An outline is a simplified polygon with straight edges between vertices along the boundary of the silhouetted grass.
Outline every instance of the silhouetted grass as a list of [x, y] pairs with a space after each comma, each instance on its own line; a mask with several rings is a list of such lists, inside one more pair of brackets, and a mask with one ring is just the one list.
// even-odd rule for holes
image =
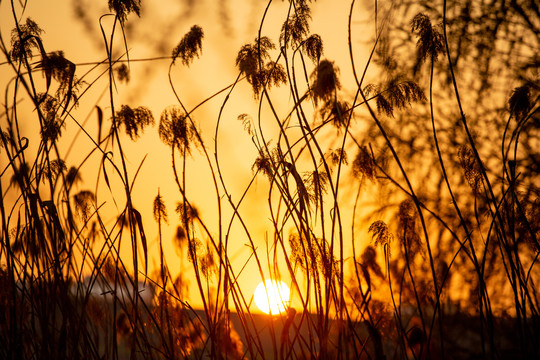
[[[499, 157], [488, 157], [461, 100], [474, 90], [461, 87], [453, 38], [448, 33], [448, 5], [436, 3], [442, 23], [434, 25], [428, 13], [420, 12], [407, 19], [407, 33], [416, 49], [408, 54], [414, 66], [400, 68], [391, 51], [403, 49], [387, 40], [391, 17], [374, 1], [375, 33], [367, 59], [358, 60], [350, 29], [356, 1], [349, 2], [349, 59], [338, 62], [352, 68], [353, 87], [346, 90], [337, 61], [325, 53], [322, 37], [310, 32], [312, 2], [305, 0], [291, 0], [277, 44], [262, 33], [266, 12], [254, 41], [241, 47], [235, 60], [237, 79], [189, 110], [182, 101], [181, 84], [174, 84], [171, 74], [177, 66], [190, 66], [204, 50], [204, 30], [195, 24], [172, 51], [167, 79], [178, 102], [164, 109], [158, 120], [146, 106], [117, 103], [117, 83], [130, 80], [130, 64], [143, 59], [129, 59], [125, 27], [131, 12], [141, 16], [140, 0], [109, 1], [110, 13], [98, 18], [107, 56], [84, 75], [61, 51], [47, 52], [38, 23], [18, 16], [27, 4], [10, 4], [15, 26], [8, 39], [0, 33], [0, 47], [13, 77], [6, 85], [1, 126], [1, 201], [0, 292], [0, 357], [5, 359], [120, 358], [341, 358], [539, 358], [540, 328], [537, 261], [540, 254], [537, 170], [526, 168], [524, 158], [537, 156], [533, 144], [538, 135], [538, 79], [508, 90], [507, 108], [499, 113], [503, 125], [489, 130], [503, 139], [495, 144]], [[175, 247], [193, 271], [193, 279], [169, 269], [164, 251], [162, 227], [174, 225], [159, 188], [153, 202], [138, 210], [133, 203], [135, 182], [145, 159], [132, 172], [125, 147], [157, 122], [159, 140], [170, 148], [171, 169], [178, 196]], [[220, 144], [224, 110], [232, 96], [241, 96], [240, 83], [248, 82], [259, 113], [250, 115], [238, 108], [239, 118], [258, 155], [251, 165], [252, 176], [240, 195], [233, 193], [225, 176], [227, 149]], [[263, 278], [288, 278], [298, 305], [272, 317], [253, 313], [252, 294], [239, 286], [239, 278], [249, 262]], [[207, 220], [194, 202], [187, 182], [191, 155], [208, 168], [217, 223]], [[256, 181], [267, 184], [267, 196], [259, 201], [271, 220], [264, 251], [250, 225], [249, 209], [244, 204]], [[73, 109], [86, 100], [85, 94], [101, 78], [108, 78], [107, 108], [95, 105], [98, 132], [91, 135]], [[76, 148], [86, 156], [82, 162], [68, 167], [60, 144], [66, 124], [77, 126], [94, 145], [88, 149]], [[213, 134], [203, 134], [193, 112], [224, 93]], [[233, 228], [240, 228], [251, 252], [243, 267], [233, 266]], [[98, 159], [94, 189], [82, 178], [80, 168], [91, 159]], [[39, 129], [38, 147], [31, 153], [20, 125]], [[284, 92], [293, 103], [283, 117], [275, 98]], [[191, 308], [187, 284], [196, 287], [202, 309]], [[159, 233], [147, 234], [143, 220], [151, 211]], [[378, 80], [367, 84], [366, 73], [369, 67], [377, 67]], [[117, 211], [112, 217], [103, 209], [106, 202], [113, 202]], [[158, 254], [150, 253], [149, 239], [158, 238]], [[132, 259], [120, 256], [127, 243]], [[31, 107], [31, 118], [21, 115], [23, 107]], [[370, 195], [378, 200], [375, 205], [366, 202]], [[421, 0], [411, 8], [425, 9]], [[157, 259], [157, 268], [149, 267], [150, 260]], [[271, 123], [277, 132], [266, 130]], [[522, 16], [536, 16], [523, 10]]]

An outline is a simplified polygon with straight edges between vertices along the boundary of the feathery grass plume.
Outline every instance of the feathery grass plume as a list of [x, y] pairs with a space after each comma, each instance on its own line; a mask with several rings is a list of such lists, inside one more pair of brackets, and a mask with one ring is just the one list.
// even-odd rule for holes
[[[181, 230], [177, 228], [177, 231], [183, 231], [183, 234], [175, 234], [178, 235], [182, 235], [189, 241], [191, 241], [191, 237], [187, 236], [187, 234], [191, 234], [193, 230], [193, 226], [195, 221], [197, 221], [200, 217], [199, 210], [193, 205], [189, 205], [188, 203], [179, 201], [176, 206], [175, 211], [179, 216], [180, 221], [181, 221], [183, 226]], [[179, 241], [183, 241], [181, 238]], [[181, 246], [183, 244], [178, 244]]]
[[[295, 182], [296, 186], [296, 190], [300, 206], [304, 205], [309, 207], [311, 202], [310, 195], [304, 183], [304, 181], [296, 169], [295, 165], [287, 161], [283, 160], [281, 163], [283, 167], [283, 176], [285, 177], [291, 175]], [[279, 158], [283, 158], [282, 154]]]
[[207, 242], [205, 251], [198, 254], [198, 263], [200, 267], [201, 272], [207, 280], [216, 273], [216, 266], [215, 255]]
[[290, 248], [291, 249], [289, 257], [291, 262], [294, 266], [299, 266], [305, 272], [307, 269], [307, 265], [303, 250], [302, 241], [300, 235], [296, 233], [291, 232], [288, 239]]
[[287, 84], [287, 75], [285, 69], [281, 64], [272, 61], [268, 61], [265, 66], [259, 73], [259, 80], [261, 87], [265, 84], [269, 86], [274, 86], [278, 87], [282, 84]]
[[265, 66], [258, 71], [258, 73], [251, 77], [251, 83], [254, 93], [255, 97], [257, 98], [261, 90], [265, 85], [269, 87], [273, 85], [277, 87], [283, 84], [287, 83], [287, 75], [284, 67], [280, 64], [269, 60]]
[[202, 52], [202, 40], [204, 36], [203, 31], [201, 27], [197, 25], [193, 25], [189, 31], [182, 39], [177, 46], [173, 49], [172, 54], [172, 64], [174, 64], [177, 58], [180, 57], [183, 65], [187, 66], [192, 62], [195, 57], [199, 57]]
[[372, 84], [368, 84], [364, 89], [365, 96], [376, 95], [376, 99], [377, 109], [379, 113], [383, 112], [389, 116], [394, 117], [394, 108], [402, 109], [414, 102], [426, 101], [425, 94], [418, 84], [412, 81], [403, 79], [403, 77], [398, 75], [392, 78], [384, 84], [379, 86]]
[[314, 63], [318, 63], [323, 53], [323, 45], [321, 37], [317, 34], [313, 34], [304, 41], [303, 45], [305, 51], [307, 55]]
[[191, 154], [191, 144], [196, 136], [196, 130], [194, 126], [180, 106], [172, 105], [164, 109], [160, 117], [159, 129], [158, 130], [160, 139], [167, 145], [172, 147], [176, 147], [181, 153], [185, 151], [187, 154]]
[[357, 154], [352, 164], [352, 169], [354, 177], [360, 177], [364, 176], [374, 182], [376, 178], [376, 167], [370, 153], [365, 145], [360, 146]]
[[416, 212], [416, 208], [412, 200], [408, 199], [401, 202], [399, 208], [398, 216], [399, 224], [400, 228], [407, 230], [414, 226], [415, 224]]
[[443, 41], [443, 37], [440, 32], [433, 27], [428, 16], [422, 13], [418, 13], [412, 20], [411, 25], [412, 32], [418, 32], [417, 51], [418, 51], [417, 55], [420, 62], [424, 62], [428, 57], [432, 61], [436, 61], [439, 53], [440, 53], [444, 50]]
[[379, 332], [384, 335], [389, 337], [396, 333], [394, 314], [393, 310], [389, 310], [390, 305], [387, 302], [376, 299], [371, 299], [369, 305], [371, 316], [371, 323], [376, 325]]
[[403, 108], [413, 102], [419, 102], [427, 100], [423, 91], [418, 84], [413, 81], [408, 80], [404, 80], [398, 76], [392, 78], [387, 84], [387, 97], [392, 106], [399, 108]]
[[385, 247], [389, 246], [393, 239], [393, 235], [390, 231], [387, 224], [381, 220], [377, 220], [370, 225], [368, 232], [372, 232], [373, 241], [375, 246], [381, 246]]
[[335, 262], [335, 260], [329, 249], [329, 245], [320, 239], [306, 238], [296, 233], [291, 233], [289, 236], [289, 245], [291, 249], [290, 258], [291, 262], [296, 266], [299, 266], [304, 274], [308, 273], [316, 277], [320, 270], [325, 276], [329, 276], [331, 273], [331, 269]]
[[316, 246], [313, 247], [317, 249], [317, 251], [314, 250], [317, 261], [318, 267], [326, 279], [330, 280], [332, 275], [338, 272], [336, 268], [337, 261], [335, 257], [330, 248], [330, 244], [323, 239], [318, 238]]
[[203, 247], [202, 243], [199, 239], [194, 237], [191, 237], [187, 239], [188, 245], [188, 250], [187, 254], [188, 258], [188, 262], [195, 263], [195, 260], [199, 261], [199, 257], [198, 254], [202, 251]]
[[306, 1], [298, 1], [294, 14], [287, 19], [282, 26], [280, 36], [280, 42], [287, 46], [297, 47], [301, 44], [303, 39], [309, 34], [309, 21], [311, 18], [311, 10]]
[[119, 80], [121, 82], [129, 83], [130, 79], [130, 70], [128, 66], [124, 63], [122, 63], [114, 69]]
[[341, 164], [346, 165], [348, 164], [348, 157], [347, 152], [343, 149], [339, 148], [339, 149], [330, 150], [325, 154], [325, 158], [331, 161], [329, 162], [334, 166], [341, 162]]
[[408, 253], [413, 257], [421, 250], [420, 241], [420, 237], [417, 231], [416, 226], [417, 211], [413, 201], [409, 199], [400, 202], [398, 214], [398, 236], [401, 242], [406, 248]]
[[289, 235], [289, 244], [291, 251], [289, 257], [293, 265], [298, 266], [304, 273], [308, 272], [314, 276], [320, 271], [325, 277], [329, 278], [335, 268], [336, 262], [334, 254], [330, 251], [330, 247], [329, 243], [322, 239], [316, 238], [311, 239], [306, 239], [302, 236], [292, 231]]
[[50, 141], [51, 143], [56, 141], [61, 135], [62, 128], [65, 127], [65, 124], [59, 116], [59, 105], [57, 99], [47, 94], [39, 94], [39, 106], [44, 116], [43, 123], [40, 133], [43, 141], [45, 142]]
[[59, 84], [56, 94], [58, 98], [65, 95], [65, 107], [67, 107], [72, 97], [77, 98], [76, 93], [74, 93], [74, 85], [76, 81], [75, 73], [76, 69], [76, 65], [72, 62], [65, 58], [63, 51], [56, 51], [48, 54], [43, 52], [42, 59], [36, 68], [41, 69], [46, 79], [46, 87], [48, 92], [51, 83], [51, 79], [55, 79]]
[[272, 160], [270, 156], [267, 152], [260, 150], [258, 156], [255, 160], [254, 164], [252, 166], [252, 171], [255, 171], [260, 172], [265, 175], [271, 180], [274, 173], [274, 171], [272, 165]]
[[531, 92], [530, 85], [526, 84], [526, 85], [521, 86], [514, 89], [508, 101], [508, 105], [511, 113], [517, 118], [521, 118], [528, 113], [532, 105], [531, 100]]
[[270, 58], [269, 51], [276, 47], [268, 37], [260, 37], [255, 40], [254, 44], [249, 44], [243, 45], [238, 54], [236, 60], [236, 65], [242, 73], [246, 76], [247, 80], [252, 86], [255, 98], [258, 98], [260, 92], [263, 86], [267, 85], [269, 86], [273, 85], [278, 86], [287, 81], [287, 76], [284, 67], [280, 64], [270, 61], [266, 62]]
[[125, 132], [132, 140], [136, 140], [140, 136], [139, 131], [144, 133], [144, 127], [150, 125], [154, 125], [154, 118], [151, 112], [147, 107], [141, 106], [134, 109], [127, 105], [122, 105], [120, 110], [116, 114], [116, 119], [119, 124], [125, 126]]
[[76, 211], [82, 220], [85, 222], [87, 221], [91, 211], [92, 205], [95, 201], [95, 196], [92, 191], [86, 190], [82, 190], [73, 196]]
[[320, 110], [320, 114], [324, 121], [331, 121], [334, 126], [338, 129], [344, 128], [347, 124], [348, 114], [350, 110], [350, 107], [348, 103], [344, 101], [340, 101], [333, 98], [324, 102], [324, 103]]
[[241, 121], [245, 131], [247, 131], [248, 134], [252, 136], [256, 134], [255, 133], [253, 127], [253, 120], [251, 116], [248, 114], [244, 113], [239, 115], [238, 115], [237, 119], [240, 121]]
[[11, 60], [16, 62], [23, 63], [25, 56], [30, 60], [33, 56], [33, 49], [39, 49], [43, 54], [44, 52], [40, 36], [43, 31], [34, 21], [27, 17], [26, 23], [19, 26], [20, 32], [15, 27], [11, 33], [11, 44], [12, 48], [9, 53]]
[[122, 25], [126, 21], [128, 13], [134, 12], [138, 16], [140, 16], [140, 6], [141, 0], [109, 0], [108, 2], [109, 10], [115, 12]]
[[102, 264], [101, 269], [101, 273], [106, 281], [113, 284], [118, 280], [114, 280], [117, 275], [124, 277], [125, 274], [121, 268], [116, 266], [114, 258], [111, 255], [103, 254], [100, 258], [97, 263]]
[[328, 174], [325, 172], [320, 172], [317, 170], [313, 170], [315, 171], [305, 173], [303, 179], [307, 189], [308, 193], [308, 197], [311, 203], [315, 203], [316, 206], [318, 206], [318, 201], [327, 191], [328, 181], [329, 183]]
[[254, 44], [246, 44], [242, 46], [236, 58], [236, 66], [239, 68], [240, 72], [246, 75], [248, 79], [258, 73], [260, 67], [260, 63], [265, 63], [270, 58], [269, 51], [275, 48], [275, 46], [269, 38], [265, 36], [255, 39]]
[[334, 62], [325, 59], [320, 61], [316, 69], [312, 72], [311, 77], [312, 80], [311, 93], [316, 105], [320, 101], [329, 102], [335, 95], [335, 93], [341, 86], [338, 76], [339, 70], [334, 64]]
[[385, 257], [385, 264], [388, 266], [390, 255], [391, 257], [391, 242], [393, 241], [394, 235], [390, 231], [387, 224], [381, 220], [377, 220], [370, 225], [368, 232], [373, 233], [372, 238], [373, 242], [375, 246], [380, 246], [383, 248]]
[[467, 182], [475, 194], [477, 194], [480, 188], [482, 177], [481, 170], [480, 166], [477, 161], [473, 151], [470, 147], [466, 145], [461, 145], [458, 151], [458, 157], [462, 168], [463, 168]]
[[380, 91], [380, 89], [378, 85], [372, 83], [368, 83], [364, 88], [363, 91], [366, 96], [378, 95]]
[[194, 221], [199, 219], [200, 215], [199, 210], [193, 205], [186, 205], [184, 208], [184, 203], [180, 202], [177, 202], [177, 205], [175, 209], [176, 212], [179, 216], [182, 221], [185, 219], [190, 223]]
[[158, 222], [161, 220], [165, 221], [165, 223], [168, 223], [168, 216], [166, 207], [164, 202], [162, 196], [158, 193], [155, 198], [153, 204], [153, 215], [156, 222]]
[[377, 109], [377, 110], [380, 114], [381, 112], [385, 113], [389, 116], [393, 117], [393, 106], [383, 94], [379, 94], [376, 99]]
[[59, 107], [57, 98], [50, 95], [46, 93], [39, 93], [37, 96], [37, 102], [39, 105], [39, 107], [45, 117], [55, 116], [57, 114]]
[[60, 159], [53, 159], [55, 160], [51, 160], [48, 169], [45, 173], [46, 178], [53, 181], [57, 178], [59, 174], [65, 172], [67, 169], [66, 165], [64, 160]]

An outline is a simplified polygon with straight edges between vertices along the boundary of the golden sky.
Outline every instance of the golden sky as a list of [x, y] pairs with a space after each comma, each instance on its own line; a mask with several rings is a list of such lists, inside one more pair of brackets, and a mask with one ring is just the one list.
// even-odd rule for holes
[[[157, 129], [161, 112], [166, 107], [177, 103], [169, 84], [167, 73], [170, 60], [136, 61], [141, 59], [168, 56], [185, 33], [195, 24], [201, 26], [204, 32], [202, 55], [187, 68], [179, 62], [172, 68], [172, 81], [188, 111], [216, 92], [233, 83], [238, 74], [235, 64], [236, 55], [242, 44], [251, 43], [257, 36], [267, 2], [253, 0], [207, 1], [142, 1], [141, 18], [129, 14], [126, 29], [126, 38], [129, 51], [131, 79], [128, 84], [118, 83], [115, 88], [115, 105], [147, 106], [152, 112], [157, 123], [134, 143], [126, 135], [122, 140], [132, 180], [143, 161], [133, 189], [134, 206], [142, 213], [149, 244], [150, 269], [158, 264], [157, 224], [152, 217], [152, 202], [159, 190], [165, 201], [169, 215], [169, 224], [163, 227], [164, 248], [168, 265], [173, 273], [184, 272], [191, 264], [176, 251], [172, 239], [179, 220], [174, 211], [180, 196], [172, 174], [170, 149], [159, 140]], [[24, 14], [17, 5], [19, 21], [31, 17], [44, 31], [42, 38], [47, 51], [63, 50], [67, 59], [77, 64], [76, 75], [80, 78], [92, 67], [91, 63], [105, 59], [106, 53], [100, 31], [100, 16], [109, 13], [106, 1], [79, 1], [53, 0], [49, 1], [29, 1]], [[237, 202], [253, 175], [252, 164], [258, 154], [250, 138], [237, 117], [244, 112], [256, 118], [259, 102], [254, 99], [250, 86], [244, 81], [236, 87], [223, 111], [218, 139], [218, 155], [225, 182], [233, 200]], [[311, 32], [321, 35], [324, 45], [324, 57], [336, 62], [339, 67], [344, 96], [353, 96], [347, 89], [353, 82], [347, 40], [347, 26], [350, 7], [350, 1], [320, 0], [312, 4]], [[266, 256], [266, 239], [272, 240], [273, 229], [267, 207], [268, 180], [259, 174], [240, 209], [247, 223], [264, 266], [269, 266]], [[197, 206], [212, 232], [217, 235], [218, 222], [216, 196], [208, 168], [201, 151], [195, 150], [188, 162], [187, 189], [191, 202]], [[110, 117], [107, 76], [97, 77], [106, 69], [102, 66], [88, 73], [85, 78], [88, 83], [97, 80], [83, 97], [73, 115], [92, 136], [97, 132], [95, 105], [99, 105], [104, 111], [106, 120]], [[247, 263], [238, 280], [246, 293], [251, 293], [261, 279], [253, 260], [245, 233], [236, 221], [232, 229], [228, 255], [238, 273]], [[68, 166], [80, 164], [92, 148], [92, 143], [74, 122], [68, 122], [59, 143]], [[357, 67], [362, 68], [367, 60], [366, 50], [372, 39], [371, 28], [365, 25], [372, 11], [359, 3], [353, 11], [352, 32]], [[224, 92], [193, 113], [193, 117], [199, 126], [210, 154], [214, 152], [214, 132], [220, 108], [225, 98]], [[111, 214], [108, 225], [112, 226], [115, 214], [125, 205], [119, 181], [112, 181], [112, 195], [105, 185], [102, 174], [98, 189], [98, 203], [103, 203], [102, 212]], [[288, 9], [288, 2], [272, 1], [260, 34], [278, 43], [280, 30]], [[101, 160], [100, 156], [91, 156], [80, 169], [85, 182], [77, 188], [96, 190], [95, 183], [96, 172]], [[291, 109], [293, 102], [287, 87], [270, 92], [279, 115], [284, 118]], [[0, 27], [4, 42], [9, 43], [10, 30], [14, 24], [9, 2], [3, 1], [0, 5]], [[28, 152], [36, 151], [37, 139], [31, 110], [27, 110], [20, 132], [32, 139]], [[342, 208], [352, 208], [355, 189], [342, 188]], [[0, 67], [0, 88], [5, 89], [13, 73], [5, 64]], [[223, 218], [228, 222], [232, 215], [230, 207], [223, 196]], [[110, 34], [113, 17], [103, 17], [102, 23], [105, 33]], [[192, 304], [199, 304], [194, 280], [190, 280]], [[269, 140], [277, 135], [275, 126], [267, 125], [265, 137]], [[117, 54], [123, 50], [121, 36], [115, 36]], [[267, 106], [263, 106], [261, 118], [272, 120]], [[345, 228], [351, 228], [350, 220], [345, 220]], [[5, 167], [5, 157], [0, 157], [0, 164]], [[284, 282], [291, 281], [283, 270]], [[130, 263], [127, 245], [124, 254]], [[308, 64], [306, 69], [311, 72], [313, 66]], [[272, 55], [275, 59], [278, 54], [276, 50]]]

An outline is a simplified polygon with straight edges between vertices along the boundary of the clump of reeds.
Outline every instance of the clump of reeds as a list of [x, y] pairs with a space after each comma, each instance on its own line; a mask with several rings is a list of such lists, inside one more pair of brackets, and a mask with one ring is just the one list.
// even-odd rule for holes
[[[111, 29], [100, 23], [107, 56], [84, 76], [62, 51], [48, 51], [37, 22], [15, 16], [28, 5], [11, 4], [14, 25], [9, 44], [0, 39], [0, 48], [13, 77], [7, 85], [1, 128], [2, 181], [0, 265], [0, 357], [5, 359], [60, 358], [341, 358], [437, 358], [458, 356], [467, 351], [474, 356], [497, 358], [509, 347], [527, 359], [539, 355], [540, 320], [536, 269], [540, 253], [538, 187], [524, 163], [522, 143], [538, 122], [538, 85], [530, 82], [510, 92], [501, 131], [500, 158], [486, 158], [462, 103], [465, 90], [458, 86], [457, 59], [448, 34], [447, 5], [440, 3], [441, 23], [434, 26], [430, 15], [422, 12], [407, 18], [408, 31], [415, 40], [410, 69], [398, 67], [388, 39], [375, 1], [376, 34], [361, 77], [349, 36], [353, 89], [346, 89], [340, 70], [345, 62], [323, 53], [323, 37], [310, 31], [312, 1], [290, 0], [277, 44], [262, 33], [239, 49], [235, 60], [236, 80], [190, 109], [170, 76], [176, 66], [189, 67], [203, 52], [204, 30], [194, 24], [168, 56], [170, 88], [178, 102], [161, 111], [156, 136], [170, 149], [172, 177], [179, 198], [174, 222], [158, 187], [153, 203], [134, 207], [134, 186], [143, 162], [134, 171], [129, 167], [126, 143], [135, 141], [156, 122], [146, 105], [117, 104], [116, 83], [131, 81], [126, 28], [129, 14], [141, 15], [141, 1], [109, 0]], [[260, 110], [256, 117], [238, 110], [246, 136], [252, 140], [257, 156], [246, 164], [253, 175], [241, 194], [234, 194], [223, 172], [225, 147], [220, 146], [223, 111], [232, 96], [243, 96], [238, 85], [247, 81]], [[267, 277], [288, 279], [296, 302], [283, 314], [258, 320], [249, 290], [240, 287], [240, 280], [247, 265], [253, 265], [262, 281]], [[209, 221], [188, 186], [190, 156], [209, 169], [215, 221]], [[257, 181], [266, 183], [267, 196], [259, 202], [267, 209], [269, 232], [263, 252], [244, 203]], [[102, 76], [107, 83], [108, 105], [96, 104], [97, 134], [90, 134], [75, 109]], [[77, 126], [92, 143], [80, 164], [67, 165], [61, 144], [66, 126]], [[194, 111], [225, 92], [211, 137], [201, 131]], [[440, 75], [451, 92], [453, 124], [441, 131], [441, 99], [433, 91]], [[175, 226], [174, 246], [185, 260], [178, 275], [167, 265], [162, 229]], [[249, 259], [240, 269], [233, 265], [233, 228], [239, 228], [250, 250]], [[286, 92], [293, 103], [285, 116], [277, 110], [274, 87]], [[89, 159], [98, 159], [94, 191], [81, 175]], [[23, 120], [36, 130], [38, 146], [31, 149], [21, 126]], [[380, 66], [381, 80], [367, 84], [364, 76], [376, 61]], [[473, 349], [458, 349], [455, 331], [470, 335]], [[146, 233], [144, 222], [151, 210], [158, 227], [156, 236]], [[506, 326], [512, 326], [517, 344], [499, 344]], [[202, 309], [191, 308], [187, 283], [197, 290]], [[21, 118], [19, 98], [29, 99], [32, 118]], [[369, 215], [358, 215], [368, 199], [378, 197]], [[108, 200], [118, 211], [112, 217], [102, 208]], [[159, 254], [151, 253], [149, 239], [157, 237]], [[448, 136], [458, 127], [462, 138]], [[148, 268], [153, 258], [158, 258], [156, 269]], [[275, 134], [262, 124], [275, 124]], [[120, 255], [128, 247], [131, 258]]]

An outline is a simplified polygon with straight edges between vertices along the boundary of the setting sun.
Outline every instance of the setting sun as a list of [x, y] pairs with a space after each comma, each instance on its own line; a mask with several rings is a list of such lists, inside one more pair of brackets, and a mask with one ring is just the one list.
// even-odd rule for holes
[[264, 313], [274, 315], [282, 312], [286, 310], [288, 306], [290, 294], [290, 291], [287, 285], [281, 281], [271, 280], [266, 280], [260, 283], [255, 290], [254, 295], [254, 301], [258, 308]]

